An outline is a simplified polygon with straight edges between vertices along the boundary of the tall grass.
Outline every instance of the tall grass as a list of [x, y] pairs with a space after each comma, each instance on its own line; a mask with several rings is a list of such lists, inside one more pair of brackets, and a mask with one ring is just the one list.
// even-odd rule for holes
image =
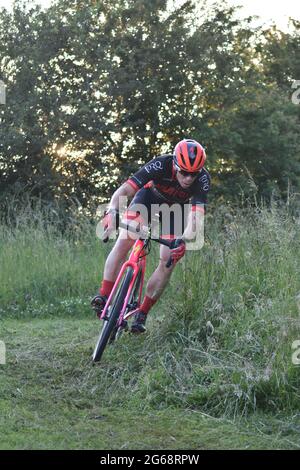
[[51, 207], [46, 210], [38, 204], [34, 207], [26, 206], [13, 216], [12, 224], [0, 223], [0, 298], [2, 315], [35, 315], [42, 316], [48, 314], [80, 314], [86, 307], [88, 297], [94, 292], [100, 281], [100, 275], [108, 249], [96, 237], [95, 227], [86, 216], [80, 215], [65, 224], [57, 218], [57, 214]]
[[246, 414], [258, 409], [273, 411], [298, 409], [300, 402], [300, 369], [292, 364], [292, 342], [300, 338], [300, 311], [296, 301], [300, 290], [300, 221], [281, 208], [274, 206], [270, 208], [256, 208], [245, 212], [227, 213], [225, 207], [208, 222], [206, 228], [207, 241], [204, 248], [198, 253], [190, 252], [175, 274], [163, 307], [165, 320], [161, 323], [157, 343], [168, 345], [165, 355], [158, 353], [155, 367], [151, 367], [153, 380], [146, 375], [147, 391], [152, 385], [157, 394], [157, 384], [165, 384], [159, 387], [159, 400], [203, 409], [214, 413], [231, 415]]
[[[285, 208], [273, 204], [269, 207], [253, 208], [233, 211], [225, 205], [206, 218], [206, 241], [202, 250], [188, 253], [176, 268], [171, 282], [163, 297], [150, 314], [148, 335], [138, 341], [125, 338], [115, 347], [107, 351], [105, 365], [88, 372], [88, 379], [81, 384], [86, 395], [101, 394], [107, 402], [116, 404], [130, 390], [129, 404], [142, 409], [161, 408], [173, 406], [201, 410], [216, 416], [241, 416], [260, 410], [281, 413], [293, 413], [300, 405], [300, 369], [292, 363], [292, 342], [300, 338], [299, 312], [296, 299], [300, 289], [300, 221]], [[104, 262], [111, 245], [102, 245], [96, 237], [95, 225], [83, 216], [76, 219], [63, 232], [44, 211], [22, 211], [13, 225], [0, 225], [0, 287], [1, 313], [3, 317], [36, 316], [42, 318], [49, 315], [87, 317], [89, 313], [89, 298], [98, 286], [101, 276]], [[148, 274], [153, 270], [158, 256], [157, 247], [153, 247], [153, 252], [149, 257]]]

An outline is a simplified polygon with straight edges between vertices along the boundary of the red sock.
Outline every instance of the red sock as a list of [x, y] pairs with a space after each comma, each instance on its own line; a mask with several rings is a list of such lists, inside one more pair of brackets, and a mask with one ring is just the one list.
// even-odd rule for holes
[[148, 314], [149, 311], [156, 302], [158, 299], [151, 298], [147, 296], [145, 296], [143, 301], [140, 307], [140, 309], [143, 313]]
[[99, 290], [100, 294], [101, 295], [109, 297], [109, 296], [111, 292], [115, 282], [113, 281], [103, 280], [101, 286]]

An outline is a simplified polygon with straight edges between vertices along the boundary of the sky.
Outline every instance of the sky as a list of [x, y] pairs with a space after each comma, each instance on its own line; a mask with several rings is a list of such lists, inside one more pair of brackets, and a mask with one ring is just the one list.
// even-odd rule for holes
[[277, 25], [283, 29], [286, 29], [289, 16], [300, 21], [300, 5], [299, 0], [286, 0], [282, 1], [270, 0], [230, 0], [229, 3], [235, 6], [242, 5], [243, 7], [241, 11], [242, 12], [242, 16], [255, 15], [259, 16], [262, 20], [262, 22], [270, 23], [273, 19]]
[[[268, 24], [273, 20], [282, 29], [286, 30], [288, 18], [290, 16], [296, 19], [300, 20], [300, 4], [299, 0], [286, 0], [282, 1], [270, 0], [228, 0], [231, 5], [242, 5], [241, 16], [256, 15], [261, 18], [258, 24]], [[13, 0], [0, 0], [0, 7], [2, 6], [11, 7]], [[48, 7], [52, 0], [33, 0], [33, 3], [36, 2]], [[212, 3], [213, 3], [213, 0], [207, 0]]]

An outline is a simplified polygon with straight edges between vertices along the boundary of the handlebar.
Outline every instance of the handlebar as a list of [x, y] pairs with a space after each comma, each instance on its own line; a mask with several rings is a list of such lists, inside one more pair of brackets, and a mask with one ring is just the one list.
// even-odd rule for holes
[[[161, 237], [157, 238], [153, 238], [146, 233], [147, 232], [142, 233], [144, 232], [138, 228], [135, 229], [129, 225], [122, 222], [119, 222], [118, 227], [126, 230], [133, 233], [137, 233], [140, 232], [145, 235], [145, 237], [141, 236], [140, 239], [149, 239], [149, 240], [157, 242], [169, 248], [171, 248], [172, 244], [172, 241], [169, 241], [162, 238]], [[167, 262], [166, 265], [167, 268], [171, 267], [173, 263], [172, 257], [170, 257]], [[103, 239], [104, 244], [108, 241], [109, 237], [105, 238], [107, 239]]]

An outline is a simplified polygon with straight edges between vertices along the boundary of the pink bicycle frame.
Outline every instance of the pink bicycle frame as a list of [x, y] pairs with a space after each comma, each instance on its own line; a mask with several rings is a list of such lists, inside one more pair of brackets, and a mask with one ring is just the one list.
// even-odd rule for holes
[[146, 257], [144, 251], [144, 240], [139, 239], [135, 243], [131, 251], [129, 258], [123, 265], [120, 271], [101, 315], [100, 319], [104, 319], [104, 318], [112, 300], [128, 267], [131, 267], [133, 270], [133, 276], [129, 285], [128, 291], [118, 320], [118, 326], [120, 326], [123, 320], [128, 318], [135, 312], [133, 311], [129, 312], [125, 315], [124, 315], [126, 307], [129, 301], [130, 296], [136, 279], [141, 268], [141, 280], [138, 300], [138, 304], [140, 304], [141, 300], [143, 286], [146, 267]]

